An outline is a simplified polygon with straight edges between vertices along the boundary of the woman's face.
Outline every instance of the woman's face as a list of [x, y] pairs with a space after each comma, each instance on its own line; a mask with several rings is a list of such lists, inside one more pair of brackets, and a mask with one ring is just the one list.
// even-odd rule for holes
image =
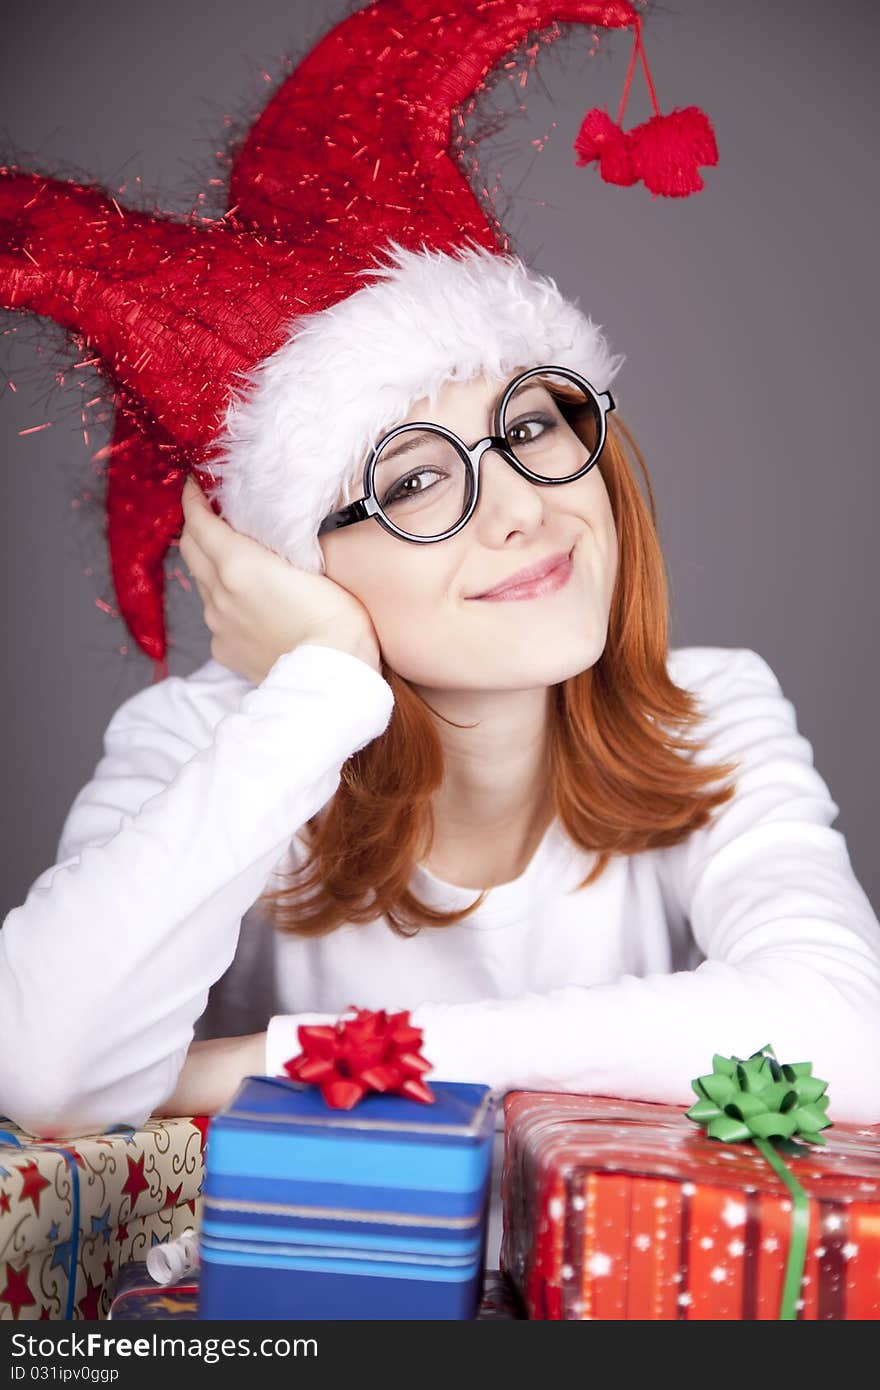
[[[510, 690], [554, 685], [594, 665], [604, 649], [618, 557], [616, 527], [599, 464], [574, 483], [542, 487], [519, 475], [496, 451], [490, 449], [482, 457], [480, 499], [468, 524], [452, 538], [433, 544], [416, 544], [396, 538], [372, 518], [320, 537], [327, 576], [360, 599], [371, 617], [384, 658], [395, 672], [416, 686], [431, 689]], [[450, 429], [469, 445], [494, 431], [494, 405], [509, 380], [480, 377], [466, 383], [446, 382], [433, 410], [423, 398], [400, 423], [430, 420]], [[474, 597], [507, 581], [521, 570], [571, 550], [571, 575], [563, 586], [538, 597], [497, 601]]]

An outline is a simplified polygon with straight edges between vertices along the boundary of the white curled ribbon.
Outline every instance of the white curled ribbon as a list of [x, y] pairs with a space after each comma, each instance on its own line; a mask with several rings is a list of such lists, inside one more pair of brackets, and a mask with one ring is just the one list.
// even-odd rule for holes
[[179, 1237], [166, 1243], [154, 1245], [147, 1254], [146, 1263], [148, 1273], [154, 1281], [162, 1285], [173, 1284], [199, 1268], [198, 1233], [192, 1228], [187, 1228]]

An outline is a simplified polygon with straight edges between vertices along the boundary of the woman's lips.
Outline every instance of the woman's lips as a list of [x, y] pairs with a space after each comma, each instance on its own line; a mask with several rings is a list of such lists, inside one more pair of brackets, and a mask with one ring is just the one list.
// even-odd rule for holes
[[479, 596], [477, 601], [488, 602], [519, 601], [538, 598], [555, 592], [563, 588], [570, 578], [573, 568], [573, 564], [570, 552], [564, 561], [542, 578], [529, 583], [509, 587], [501, 592]]

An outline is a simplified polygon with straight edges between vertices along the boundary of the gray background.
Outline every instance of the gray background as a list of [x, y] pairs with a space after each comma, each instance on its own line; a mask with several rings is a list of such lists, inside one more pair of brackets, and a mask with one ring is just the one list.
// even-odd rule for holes
[[[628, 359], [614, 386], [619, 410], [636, 433], [653, 479], [672, 590], [672, 643], [752, 647], [774, 667], [838, 805], [854, 868], [874, 903], [880, 902], [880, 869], [874, 845], [878, 762], [875, 714], [878, 673], [872, 533], [876, 524], [876, 289], [875, 69], [880, 23], [870, 0], [821, 5], [797, 0], [681, 0], [649, 11], [644, 38], [661, 109], [699, 104], [715, 126], [721, 156], [702, 193], [679, 201], [603, 184], [594, 169], [576, 169], [571, 146], [584, 111], [601, 104], [616, 114], [631, 48], [628, 34], [603, 34], [596, 58], [583, 25], [546, 50], [524, 91], [503, 80], [483, 108], [513, 116], [480, 146], [481, 167], [503, 190], [499, 208], [517, 251], [579, 301]], [[0, 429], [4, 482], [2, 645], [6, 675], [1, 692], [5, 784], [0, 913], [23, 901], [32, 880], [54, 860], [63, 818], [100, 756], [103, 729], [120, 702], [152, 681], [153, 667], [95, 600], [111, 601], [99, 495], [88, 498], [90, 454], [107, 440], [93, 428], [88, 449], [78, 431], [79, 390], [53, 386], [61, 336], [26, 324], [0, 347], [0, 360], [19, 390], [0, 389]], [[284, 65], [358, 4], [204, 0], [50, 5], [33, 0], [5, 19], [0, 94], [0, 138], [25, 168], [96, 178], [132, 203], [185, 213], [218, 170], [213, 154], [233, 128], [261, 108]], [[209, 642], [196, 595], [171, 584], [169, 670], [184, 675], [207, 659]], [[652, 111], [639, 67], [624, 124], [646, 120]], [[24, 437], [19, 432], [48, 419], [53, 427]], [[530, 142], [550, 134], [540, 155]]]

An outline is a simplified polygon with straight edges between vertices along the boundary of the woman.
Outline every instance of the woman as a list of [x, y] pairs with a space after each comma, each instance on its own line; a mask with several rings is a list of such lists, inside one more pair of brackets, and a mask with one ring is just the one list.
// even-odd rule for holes
[[[838, 812], [772, 669], [751, 649], [668, 648], [668, 604], [658, 536], [626, 454], [642, 462], [608, 392], [618, 367], [599, 330], [546, 279], [487, 243], [452, 255], [449, 228], [468, 224], [445, 174], [438, 178], [436, 251], [395, 249], [375, 284], [352, 290], [352, 269], [336, 252], [295, 286], [316, 305], [257, 365], [228, 413], [212, 465], [222, 517], [189, 485], [181, 549], [204, 602], [213, 658], [188, 678], [171, 677], [125, 701], [106, 729], [104, 757], [69, 812], [56, 858], [0, 932], [0, 1110], [38, 1134], [82, 1133], [156, 1114], [209, 1112], [228, 1101], [244, 1074], [278, 1070], [298, 1050], [297, 1027], [358, 1007], [410, 1010], [437, 1078], [688, 1103], [714, 1052], [747, 1055], [771, 1041], [781, 1060], [810, 1060], [828, 1084], [833, 1119], [880, 1122], [880, 928], [833, 823]], [[118, 371], [131, 370], [153, 420], [193, 451], [204, 442], [195, 403], [226, 384], [194, 369], [160, 372], [140, 342], [118, 346], [117, 296], [99, 325]], [[274, 309], [288, 313], [277, 266], [249, 296], [242, 353]], [[491, 598], [487, 593], [553, 561], [544, 589]], [[101, 235], [135, 236], [134, 218], [101, 208]], [[371, 157], [359, 161], [367, 190], [398, 175]], [[190, 354], [212, 341], [182, 312]], [[153, 304], [125, 324], [130, 335], [158, 319]], [[41, 255], [28, 244], [27, 293]], [[355, 201], [348, 184], [335, 195], [341, 211]], [[381, 212], [405, 206], [390, 186]], [[547, 429], [559, 447], [542, 455]]]
[[[498, 1088], [561, 1089], [684, 1103], [714, 1052], [747, 1055], [770, 1040], [782, 1060], [810, 1060], [829, 1083], [833, 1118], [880, 1121], [880, 1086], [866, 1080], [865, 1059], [879, 1057], [880, 928], [832, 823], [838, 812], [771, 668], [749, 649], [667, 648], [667, 598], [656, 530], [630, 470], [601, 355], [592, 356], [598, 387], [570, 367], [518, 362], [507, 372], [446, 379], [339, 476], [330, 514], [313, 527], [325, 573], [307, 572], [217, 517], [195, 482], [186, 483], [181, 552], [196, 582], [213, 636], [211, 660], [187, 678], [170, 678], [126, 700], [107, 728], [104, 757], [67, 816], [56, 865], [41, 876], [0, 933], [0, 1109], [37, 1134], [80, 1133], [157, 1114], [208, 1113], [228, 1102], [244, 1074], [282, 1071], [303, 1022], [331, 1022], [350, 1006], [410, 1010], [437, 1079], [482, 1081]], [[239, 402], [218, 460], [222, 498], [234, 506], [251, 416], [266, 410], [265, 370]], [[191, 1042], [213, 986], [233, 982], [265, 1025], [244, 1033], [215, 1009], [213, 1027]], [[447, 263], [447, 286], [473, 269], [473, 257]], [[498, 1248], [500, 1131], [493, 1214]], [[507, 262], [481, 272], [532, 277]], [[405, 256], [393, 292], [407, 292]], [[259, 482], [252, 474], [247, 496], [259, 506]]]
[[[303, 883], [265, 895], [281, 932], [274, 960], [292, 1013], [273, 1016], [267, 1036], [194, 1043], [165, 1113], [222, 1104], [248, 1069], [276, 1071], [297, 1050], [296, 1025], [334, 1019], [347, 1004], [412, 1008], [439, 1078], [486, 1080], [502, 1089], [546, 1087], [688, 1102], [690, 1080], [715, 1050], [746, 1055], [772, 1036], [778, 1055], [809, 1057], [832, 1084], [837, 1118], [880, 1119], [880, 1090], [865, 1092], [854, 1054], [876, 1055], [875, 991], [880, 975], [880, 930], [832, 823], [838, 813], [774, 674], [756, 652], [690, 647], [666, 654], [667, 611], [660, 548], [623, 452], [629, 434], [610, 417], [598, 464], [564, 487], [536, 487], [490, 447], [483, 458], [480, 496], [468, 524], [440, 545], [407, 544], [371, 519], [321, 536], [324, 576], [305, 575], [229, 528], [189, 482], [181, 550], [203, 598], [215, 660], [271, 686], [297, 646], [319, 664], [327, 647], [356, 657], [345, 717], [357, 742], [374, 707], [377, 741], [357, 744], [325, 818], [313, 816], [297, 862], [316, 864], [319, 909], [304, 910]], [[507, 381], [483, 377], [444, 384], [434, 405], [418, 400], [402, 423], [434, 421], [469, 445], [488, 434]], [[523, 459], [556, 427], [576, 472], [586, 450], [539, 376], [517, 394], [533, 418], [508, 430]], [[450, 487], [422, 438], [401, 464], [424, 500], [402, 499], [388, 512], [398, 524], [412, 524], [413, 507], [437, 511]], [[481, 598], [528, 566], [559, 559], [544, 584]], [[648, 727], [662, 718], [706, 742], [698, 757]], [[320, 999], [334, 1010], [306, 1016], [302, 1008]], [[733, 768], [732, 786], [716, 780]]]

